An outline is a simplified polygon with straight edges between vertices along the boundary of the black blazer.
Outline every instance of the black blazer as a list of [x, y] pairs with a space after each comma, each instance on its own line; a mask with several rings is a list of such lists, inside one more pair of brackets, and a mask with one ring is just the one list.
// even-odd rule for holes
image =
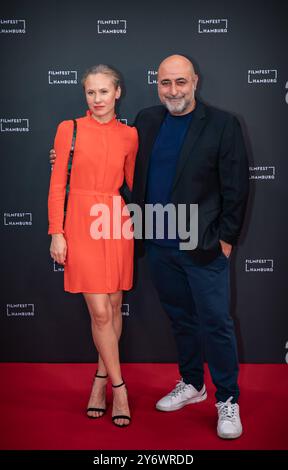
[[[184, 141], [179, 158], [172, 189], [171, 202], [175, 204], [198, 204], [198, 248], [189, 252], [196, 262], [205, 264], [214, 259], [219, 253], [221, 248], [219, 240], [223, 240], [233, 245], [237, 243], [244, 217], [248, 194], [248, 186], [249, 182], [247, 154], [239, 122], [236, 118], [228, 113], [203, 104], [197, 100], [192, 120]], [[135, 124], [139, 135], [139, 150], [137, 155], [132, 196], [132, 202], [140, 205], [143, 211], [145, 202], [149, 162], [154, 142], [167, 112], [166, 108], [162, 106], [157, 106], [141, 110], [136, 118]], [[136, 241], [136, 252], [142, 251], [141, 242]]]

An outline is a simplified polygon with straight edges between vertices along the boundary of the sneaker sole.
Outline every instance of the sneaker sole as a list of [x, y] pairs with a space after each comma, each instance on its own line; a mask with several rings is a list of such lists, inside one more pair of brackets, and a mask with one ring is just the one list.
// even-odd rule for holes
[[219, 438], [220, 437], [222, 439], [234, 439], [238, 438], [242, 435], [243, 431], [242, 429], [236, 434], [222, 434], [218, 432], [218, 428], [217, 430], [217, 434]]
[[156, 403], [156, 409], [160, 411], [170, 412], [171, 411], [176, 411], [180, 409], [181, 409], [187, 405], [191, 404], [195, 404], [203, 401], [207, 399], [207, 392], [205, 391], [206, 392], [202, 395], [198, 397], [196, 397], [181, 403], [172, 407], [166, 408]]

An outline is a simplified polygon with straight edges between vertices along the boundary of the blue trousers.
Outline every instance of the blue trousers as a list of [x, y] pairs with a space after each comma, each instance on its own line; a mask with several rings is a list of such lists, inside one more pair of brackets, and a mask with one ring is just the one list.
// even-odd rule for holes
[[187, 252], [174, 248], [158, 245], [152, 242], [145, 243], [152, 280], [157, 290], [161, 303], [171, 322], [178, 353], [179, 371], [185, 383], [191, 384], [199, 390], [204, 382], [204, 374], [203, 363], [205, 354], [212, 379], [216, 389], [216, 401], [225, 401], [233, 395], [233, 403], [238, 402], [239, 390], [237, 382], [239, 370], [234, 325], [229, 312], [230, 296], [230, 278], [229, 261], [223, 253], [207, 265], [201, 266], [196, 264]]

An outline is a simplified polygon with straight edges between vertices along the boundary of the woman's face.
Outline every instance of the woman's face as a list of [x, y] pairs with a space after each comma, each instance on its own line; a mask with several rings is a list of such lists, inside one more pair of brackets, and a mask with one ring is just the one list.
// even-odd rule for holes
[[85, 93], [88, 106], [93, 118], [102, 123], [107, 122], [112, 119], [115, 113], [115, 101], [120, 97], [121, 93], [121, 87], [115, 88], [112, 77], [106, 74], [99, 73], [88, 75], [84, 85]]

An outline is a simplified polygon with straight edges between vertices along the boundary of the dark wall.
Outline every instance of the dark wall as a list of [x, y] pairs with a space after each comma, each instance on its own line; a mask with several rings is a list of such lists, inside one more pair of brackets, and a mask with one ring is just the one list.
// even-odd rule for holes
[[[88, 314], [81, 296], [63, 293], [63, 274], [50, 258], [47, 231], [47, 195], [50, 172], [48, 157], [57, 125], [62, 120], [85, 115], [86, 107], [80, 83], [81, 75], [87, 67], [100, 62], [111, 64], [120, 69], [125, 79], [126, 91], [120, 106], [119, 117], [131, 124], [139, 109], [158, 103], [155, 72], [160, 61], [172, 53], [186, 54], [191, 57], [200, 76], [198, 95], [204, 102], [234, 113], [241, 120], [250, 157], [251, 196], [241, 243], [233, 255], [232, 268], [232, 313], [235, 318], [241, 362], [284, 362], [288, 345], [286, 300], [287, 242], [287, 150], [288, 68], [286, 46], [288, 38], [285, 2], [190, 0], [142, 1], [56, 1], [47, 2], [10, 1], [1, 7], [0, 39], [1, 49], [1, 200], [2, 225], [1, 234], [1, 361], [94, 361], [96, 356], [91, 336]], [[173, 361], [177, 358], [169, 324], [159, 304], [144, 260], [139, 263], [139, 274], [135, 289], [127, 294], [124, 303], [124, 330], [121, 342], [121, 353], [123, 361]]]

